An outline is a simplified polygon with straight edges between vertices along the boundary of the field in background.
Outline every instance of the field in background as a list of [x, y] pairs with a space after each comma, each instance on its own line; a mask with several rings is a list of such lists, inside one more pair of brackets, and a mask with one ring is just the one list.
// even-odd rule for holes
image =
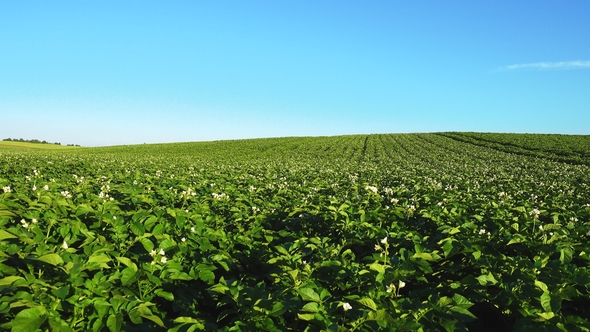
[[50, 150], [0, 149], [0, 311], [2, 328], [17, 331], [103, 331], [165, 330], [174, 331], [371, 331], [388, 330], [505, 331], [590, 331], [590, 136], [459, 133], [438, 133], [283, 138]]
[[27, 142], [9, 141], [0, 141], [0, 149], [32, 149], [51, 150], [70, 149], [74, 148], [75, 149], [80, 147], [66, 146], [54, 144], [31, 143]]

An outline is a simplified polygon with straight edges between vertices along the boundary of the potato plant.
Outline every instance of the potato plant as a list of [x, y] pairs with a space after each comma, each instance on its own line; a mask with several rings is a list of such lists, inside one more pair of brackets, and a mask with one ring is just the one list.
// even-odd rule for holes
[[0, 328], [15, 331], [404, 331], [590, 331], [590, 174], [586, 136], [572, 136], [557, 144], [554, 135], [536, 135], [524, 138], [506, 134], [443, 133], [439, 134], [405, 134], [266, 139], [51, 150], [0, 150]]

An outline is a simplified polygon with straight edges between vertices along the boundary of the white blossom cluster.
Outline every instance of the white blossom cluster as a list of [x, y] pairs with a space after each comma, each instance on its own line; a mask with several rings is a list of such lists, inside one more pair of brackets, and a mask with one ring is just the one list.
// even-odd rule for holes
[[217, 194], [219, 193], [212, 193], [213, 198], [217, 200], [229, 199], [229, 196], [227, 194], [223, 193]]

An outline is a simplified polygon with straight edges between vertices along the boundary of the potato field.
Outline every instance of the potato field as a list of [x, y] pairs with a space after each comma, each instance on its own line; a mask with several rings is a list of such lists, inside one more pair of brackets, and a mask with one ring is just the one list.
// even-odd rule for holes
[[48, 150], [0, 148], [0, 331], [504, 331], [590, 331], [590, 136], [460, 133], [437, 133], [281, 138]]

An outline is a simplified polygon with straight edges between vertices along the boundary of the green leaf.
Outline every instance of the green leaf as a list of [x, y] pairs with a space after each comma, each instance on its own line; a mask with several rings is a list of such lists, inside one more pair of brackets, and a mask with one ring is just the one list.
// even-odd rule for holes
[[438, 300], [437, 304], [442, 307], [450, 305], [453, 303], [453, 300], [445, 295]]
[[0, 230], [0, 241], [8, 239], [14, 239], [18, 238], [18, 237], [11, 233], [5, 230]]
[[154, 248], [154, 244], [150, 239], [146, 238], [141, 238], [139, 241], [143, 246], [147, 253], [151, 252]]
[[141, 317], [145, 318], [155, 323], [159, 326], [161, 327], [165, 327], [165, 326], [163, 322], [158, 316], [154, 315], [141, 315]]
[[291, 256], [287, 250], [282, 246], [275, 246], [275, 249], [280, 253], [284, 255], [289, 257]]
[[128, 285], [134, 282], [138, 279], [140, 273], [138, 271], [136, 267], [135, 268], [131, 267], [126, 267], [122, 272], [121, 281], [122, 285]]
[[123, 264], [129, 268], [133, 269], [133, 270], [137, 271], [138, 269], [135, 263], [130, 259], [126, 257], [116, 257], [116, 258], [119, 262]]
[[556, 316], [555, 315], [553, 312], [547, 312], [543, 313], [537, 313], [541, 318], [541, 320], [549, 320]]
[[306, 321], [310, 321], [315, 319], [315, 314], [311, 313], [312, 314], [302, 314], [298, 313], [297, 315], [299, 319]]
[[412, 257], [412, 258], [417, 259], [423, 259], [428, 261], [432, 261], [433, 259], [432, 255], [429, 253], [421, 252], [419, 253], [415, 253]]
[[40, 327], [47, 319], [46, 315], [37, 308], [29, 308], [21, 311], [17, 314], [12, 322], [12, 332], [33, 332], [37, 331]]
[[309, 302], [305, 304], [301, 310], [301, 311], [306, 312], [316, 313], [320, 311], [319, 304], [315, 302]]
[[219, 283], [209, 288], [209, 290], [219, 293], [224, 294], [228, 292], [229, 292], [229, 287], [228, 287], [225, 285]]
[[[267, 312], [268, 315], [273, 317], [277, 317], [282, 315], [282, 314], [287, 311], [282, 302], [278, 302], [274, 304], [273, 304], [272, 308]], [[312, 303], [314, 302], [309, 302]]]
[[321, 289], [320, 296], [321, 300], [324, 301], [328, 298], [332, 296], [331, 295], [328, 290], [324, 289]]
[[[67, 322], [58, 317], [49, 317], [48, 322], [50, 326], [50, 331], [53, 332], [75, 332], [72, 328], [68, 326]], [[95, 321], [99, 323], [99, 320]]]
[[520, 234], [515, 234], [512, 238], [507, 244], [508, 245], [525, 242], [527, 242], [527, 238]]
[[92, 263], [98, 263], [102, 266], [100, 267], [107, 267], [108, 269], [108, 265], [105, 264], [113, 260], [107, 255], [105, 254], [98, 254], [96, 255], [90, 256], [87, 263], [89, 264]]
[[143, 224], [140, 223], [140, 222], [130, 223], [130, 229], [135, 235], [140, 236], [144, 235], [145, 231]]
[[168, 277], [172, 280], [185, 280], [183, 281], [193, 280], [193, 278], [188, 274], [184, 272], [177, 272], [172, 274]]
[[545, 291], [541, 296], [540, 299], [541, 305], [546, 312], [552, 312], [551, 303], [551, 296], [549, 292]]
[[458, 306], [454, 306], [449, 309], [453, 312], [457, 314], [455, 316], [464, 322], [469, 322], [475, 319], [477, 319], [478, 318], [474, 315], [468, 310], [464, 308]]
[[573, 255], [573, 249], [568, 247], [564, 247], [566, 248], [560, 248], [560, 260], [562, 264], [566, 264], [571, 262]]
[[385, 272], [385, 266], [377, 262], [375, 262], [370, 265], [369, 266], [370, 269], [378, 272], [384, 274]]
[[469, 308], [473, 305], [473, 303], [463, 296], [459, 294], [454, 294], [453, 296], [453, 300], [456, 305], [462, 308], [468, 309]]
[[379, 321], [392, 322], [394, 321], [390, 314], [388, 313], [386, 309], [380, 309], [380, 310], [368, 312], [367, 319], [369, 321]]
[[180, 323], [187, 324], [185, 323], [198, 324], [203, 322], [194, 318], [190, 317], [186, 317], [182, 316], [183, 317], [178, 317], [172, 321], [175, 323]]
[[297, 290], [300, 295], [304, 301], [306, 301], [321, 302], [319, 294], [316, 293], [314, 289], [310, 288], [301, 288]]
[[451, 238], [446, 238], [438, 242], [438, 244], [444, 243], [442, 246], [445, 257], [449, 257], [453, 251], [454, 247], [453, 243], [455, 239]]
[[536, 279], [534, 283], [536, 287], [540, 288], [543, 292], [547, 292], [548, 291], [548, 287], [547, 286], [544, 282], [537, 280]]
[[158, 289], [153, 292], [158, 296], [161, 297], [169, 301], [174, 301], [174, 296], [172, 293], [161, 290], [163, 289]]
[[37, 260], [42, 261], [55, 266], [64, 263], [63, 259], [60, 256], [60, 255], [54, 253], [52, 254], [48, 254], [38, 257]]
[[208, 284], [212, 284], [213, 283], [215, 279], [215, 275], [213, 271], [209, 270], [200, 270], [198, 276], [199, 278]]
[[482, 286], [494, 285], [498, 283], [498, 282], [491, 273], [486, 274], [488, 275], [482, 275], [476, 278]]
[[132, 310], [128, 312], [128, 316], [131, 321], [135, 324], [141, 324], [143, 323], [142, 316], [141, 312], [138, 310]]
[[175, 247], [176, 247], [176, 243], [169, 239], [165, 239], [161, 241], [159, 245], [160, 245], [160, 248], [166, 251], [167, 251]]
[[474, 251], [472, 254], [475, 259], [478, 260], [480, 259], [481, 255], [481, 251], [477, 250], [479, 251]]
[[67, 284], [55, 290], [51, 290], [52, 294], [59, 298], [60, 299], [64, 300], [69, 293], [70, 289], [70, 285]]
[[17, 276], [10, 276], [0, 279], [0, 286], [8, 286], [15, 282], [17, 280], [22, 280], [26, 281], [23, 277]]
[[165, 231], [164, 225], [160, 224], [157, 224], [152, 231], [152, 234], [156, 235], [160, 235], [164, 233]]
[[375, 302], [370, 298], [363, 298], [356, 301], [374, 311], [378, 310], [377, 309], [377, 306]]

